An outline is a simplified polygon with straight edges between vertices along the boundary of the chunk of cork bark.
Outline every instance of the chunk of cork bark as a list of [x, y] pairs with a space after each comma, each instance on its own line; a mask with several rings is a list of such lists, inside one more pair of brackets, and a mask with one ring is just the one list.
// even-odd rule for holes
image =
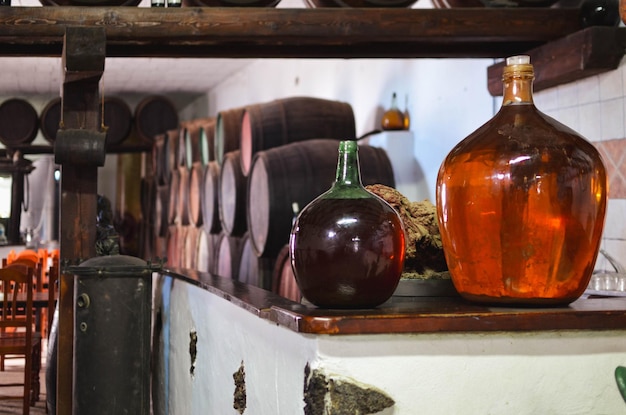
[[365, 186], [367, 190], [380, 197], [391, 205], [399, 214], [405, 228], [406, 240], [406, 249], [404, 270], [402, 278], [449, 278], [438, 225], [435, 205], [428, 200], [412, 202], [396, 189], [379, 184]]

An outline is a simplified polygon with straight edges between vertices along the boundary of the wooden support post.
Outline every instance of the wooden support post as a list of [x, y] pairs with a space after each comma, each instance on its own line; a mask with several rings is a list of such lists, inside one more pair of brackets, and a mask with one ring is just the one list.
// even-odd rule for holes
[[[89, 146], [74, 148], [72, 142], [77, 138], [82, 138], [86, 141], [93, 139], [97, 141], [100, 135], [99, 100], [99, 83], [104, 70], [106, 38], [105, 29], [101, 27], [67, 27], [65, 31], [62, 60], [64, 75], [62, 94], [62, 121], [57, 140], [60, 134], [70, 132], [55, 147], [55, 159], [61, 166], [60, 259], [73, 261], [84, 260], [95, 256], [97, 201], [97, 179], [98, 157], [88, 156], [83, 159], [92, 161], [80, 163], [81, 157], [75, 152], [90, 151]], [[74, 279], [73, 275], [62, 275], [60, 279], [59, 302], [59, 309], [56, 411], [57, 415], [73, 415], [73, 393]], [[105, 157], [102, 153], [102, 164]]]

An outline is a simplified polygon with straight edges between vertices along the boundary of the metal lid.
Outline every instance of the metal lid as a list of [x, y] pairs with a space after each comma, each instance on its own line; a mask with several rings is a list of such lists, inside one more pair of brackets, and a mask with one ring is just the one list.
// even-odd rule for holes
[[91, 258], [83, 262], [76, 266], [68, 266], [63, 268], [63, 273], [73, 274], [79, 276], [129, 276], [141, 274], [148, 274], [162, 269], [163, 262], [159, 261], [156, 263], [148, 262], [140, 258], [124, 255], [109, 255], [105, 256], [99, 256]]

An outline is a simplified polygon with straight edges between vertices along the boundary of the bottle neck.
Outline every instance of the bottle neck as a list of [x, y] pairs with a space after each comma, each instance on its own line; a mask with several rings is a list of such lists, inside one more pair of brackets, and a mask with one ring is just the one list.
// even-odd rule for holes
[[394, 110], [398, 108], [397, 101], [397, 97], [396, 93], [393, 93], [391, 103], [390, 109], [392, 109]]
[[359, 160], [358, 153], [358, 145], [356, 141], [341, 141], [339, 147], [339, 152], [335, 182], [335, 186], [355, 186], [353, 185], [361, 186], [361, 181]]
[[534, 76], [533, 72], [516, 72], [518, 73], [508, 74], [503, 77], [503, 106], [519, 104], [533, 104], [533, 84]]

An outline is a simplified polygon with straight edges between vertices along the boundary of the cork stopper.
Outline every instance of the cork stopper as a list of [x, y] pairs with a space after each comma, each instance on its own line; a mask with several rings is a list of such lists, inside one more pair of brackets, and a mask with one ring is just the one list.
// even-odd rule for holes
[[503, 76], [517, 74], [519, 75], [524, 74], [534, 76], [534, 70], [533, 66], [530, 62], [530, 55], [517, 55], [506, 58], [506, 65], [503, 71]]
[[506, 60], [506, 64], [507, 66], [514, 65], [526, 64], [530, 64], [530, 56], [526, 55], [519, 55], [515, 56], [509, 57]]

